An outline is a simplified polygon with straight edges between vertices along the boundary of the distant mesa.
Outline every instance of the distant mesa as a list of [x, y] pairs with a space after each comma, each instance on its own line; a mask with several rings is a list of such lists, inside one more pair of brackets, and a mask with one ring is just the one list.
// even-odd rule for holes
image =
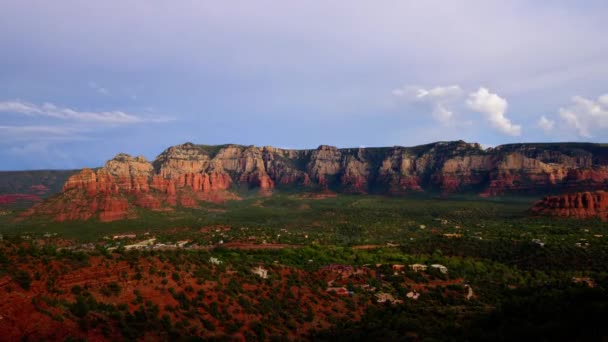
[[608, 186], [608, 147], [598, 144], [585, 143], [511, 144], [484, 150], [479, 144], [460, 141], [449, 141], [411, 147], [343, 148], [321, 145], [317, 149], [299, 150], [237, 145], [198, 145], [190, 143], [169, 147], [151, 162], [140, 156], [136, 157], [120, 153], [98, 170], [84, 169], [70, 177], [64, 185], [62, 192], [34, 206], [25, 215], [47, 215], [59, 221], [95, 218], [104, 221], [120, 220], [136, 216], [136, 208], [141, 207], [153, 210], [170, 210], [177, 206], [196, 208], [201, 201], [219, 202], [239, 199], [244, 192], [268, 195], [278, 189], [300, 190], [304, 192], [343, 193], [372, 193], [396, 195], [405, 195], [411, 192], [438, 192], [444, 194], [468, 192], [484, 196], [497, 196], [507, 194], [544, 194], [557, 191], [584, 191], [604, 189]]
[[533, 206], [531, 210], [535, 214], [559, 217], [582, 218], [599, 218], [608, 222], [608, 193], [604, 191], [597, 191], [595, 192], [583, 192], [553, 196], [547, 196]]

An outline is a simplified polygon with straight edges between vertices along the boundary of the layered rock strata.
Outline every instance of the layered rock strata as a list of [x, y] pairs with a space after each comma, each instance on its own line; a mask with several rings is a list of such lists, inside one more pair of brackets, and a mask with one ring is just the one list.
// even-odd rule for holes
[[604, 191], [598, 191], [594, 192], [583, 192], [567, 194], [556, 196], [547, 196], [533, 206], [530, 210], [535, 214], [552, 216], [578, 218], [584, 219], [597, 217], [603, 220], [608, 220], [608, 193]]
[[[456, 141], [436, 143], [412, 147], [352, 148], [341, 149], [324, 145], [312, 150], [295, 150], [264, 147], [233, 145], [210, 146], [187, 143], [167, 148], [152, 163], [143, 158], [120, 154], [97, 170], [85, 169], [69, 178], [65, 184], [63, 193], [37, 206], [33, 212], [56, 212], [55, 217], [59, 220], [97, 218], [104, 220], [121, 219], [133, 214], [135, 206], [162, 210], [175, 206], [198, 207], [198, 201], [220, 201], [239, 198], [235, 193], [253, 190], [268, 196], [275, 188], [305, 189], [310, 190], [401, 195], [409, 192], [430, 191], [446, 194], [466, 191], [488, 196], [516, 193], [542, 194], [549, 192], [602, 189], [608, 187], [608, 147], [597, 144], [577, 143], [533, 144], [513, 144], [484, 149], [478, 144]], [[71, 203], [63, 205], [71, 208], [72, 212], [66, 212], [60, 207], [53, 209], [51, 203], [62, 198]]]

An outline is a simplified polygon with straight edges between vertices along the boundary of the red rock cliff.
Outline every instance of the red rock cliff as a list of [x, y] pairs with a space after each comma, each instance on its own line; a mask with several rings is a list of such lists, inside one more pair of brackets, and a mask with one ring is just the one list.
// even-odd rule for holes
[[[277, 187], [306, 187], [310, 190], [330, 190], [347, 192], [406, 194], [411, 191], [439, 191], [446, 194], [465, 191], [475, 192], [483, 196], [491, 196], [509, 193], [530, 193], [541, 194], [547, 190], [582, 191], [602, 189], [608, 187], [608, 147], [595, 144], [521, 144], [505, 145], [485, 150], [478, 144], [455, 141], [410, 147], [360, 148], [344, 149], [323, 145], [313, 150], [292, 150], [269, 147], [231, 145], [211, 146], [188, 143], [171, 147], [164, 151], [151, 163], [144, 158], [120, 154], [96, 171], [85, 169], [69, 178], [64, 187], [63, 197], [67, 201], [72, 193], [85, 193], [89, 200], [81, 199], [70, 204], [88, 207], [89, 214], [62, 213], [63, 217], [101, 217], [103, 212], [104, 219], [122, 218], [136, 206], [157, 209], [179, 205], [197, 207], [199, 200], [218, 201], [236, 198], [231, 189], [258, 189], [261, 194], [268, 195]], [[126, 210], [121, 199], [119, 205], [102, 205], [102, 199], [119, 199], [128, 197], [137, 199], [127, 204]]]
[[597, 191], [595, 192], [583, 192], [554, 196], [547, 196], [533, 206], [530, 210], [536, 214], [563, 217], [584, 218], [590, 218], [597, 217], [603, 220], [608, 220], [608, 193], [604, 191]]

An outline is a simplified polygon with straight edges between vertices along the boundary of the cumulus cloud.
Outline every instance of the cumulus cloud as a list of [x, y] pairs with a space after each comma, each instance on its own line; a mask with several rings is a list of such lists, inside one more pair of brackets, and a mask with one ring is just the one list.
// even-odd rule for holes
[[121, 111], [80, 111], [69, 108], [57, 106], [51, 103], [46, 103], [39, 105], [17, 100], [18, 101], [6, 101], [0, 102], [0, 112], [5, 112], [9, 113], [22, 114], [30, 116], [39, 116], [57, 119], [78, 121], [83, 122], [107, 124], [130, 124], [144, 122], [157, 122], [170, 121], [170, 118], [143, 118], [139, 116]]
[[552, 131], [555, 125], [555, 121], [549, 119], [542, 115], [537, 124], [537, 126], [543, 130], [543, 131], [548, 132]]
[[593, 137], [592, 131], [608, 128], [608, 94], [605, 94], [598, 97], [596, 101], [580, 96], [572, 96], [571, 103], [568, 107], [560, 108], [559, 112], [559, 116], [563, 122], [566, 128], [574, 128], [580, 137], [588, 138]]
[[508, 106], [506, 99], [502, 98], [498, 95], [490, 92], [487, 88], [481, 87], [475, 92], [470, 93], [466, 103], [469, 108], [477, 112], [484, 114], [486, 118], [494, 128], [505, 134], [515, 136], [521, 135], [521, 126], [514, 124], [505, 116]]
[[461, 97], [463, 93], [463, 91], [461, 87], [457, 85], [451, 85], [447, 86], [439, 86], [428, 89], [420, 87], [406, 86], [392, 90], [393, 95], [407, 100], [413, 102], [419, 102], [426, 103], [432, 107], [432, 116], [435, 120], [443, 125], [451, 125], [455, 123], [454, 118], [454, 110], [451, 108], [455, 101]]

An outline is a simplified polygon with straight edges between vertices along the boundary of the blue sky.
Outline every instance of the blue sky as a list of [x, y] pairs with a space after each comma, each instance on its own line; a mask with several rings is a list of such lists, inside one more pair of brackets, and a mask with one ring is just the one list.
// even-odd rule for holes
[[608, 117], [608, 4], [604, 1], [274, 1], [54, 0], [7, 0], [0, 5], [0, 169], [78, 168], [101, 165], [119, 151], [153, 158], [166, 147], [188, 141], [204, 144], [234, 143], [310, 149], [323, 143], [342, 147], [412, 145], [435, 141], [463, 139], [489, 146], [514, 142], [547, 141], [608, 141]]

